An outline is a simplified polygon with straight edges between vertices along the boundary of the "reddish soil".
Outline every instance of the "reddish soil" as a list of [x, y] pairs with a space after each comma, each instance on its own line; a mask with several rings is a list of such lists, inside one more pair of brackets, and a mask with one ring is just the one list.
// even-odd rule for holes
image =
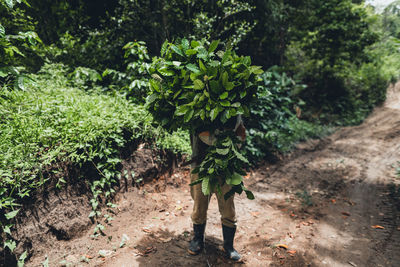
[[[400, 178], [396, 178], [396, 169], [400, 160], [400, 85], [390, 89], [386, 103], [374, 111], [364, 123], [358, 126], [342, 128], [332, 135], [321, 140], [312, 140], [298, 145], [295, 151], [276, 164], [264, 164], [250, 172], [245, 184], [255, 193], [256, 200], [249, 200], [242, 196], [236, 197], [236, 206], [238, 217], [238, 229], [235, 246], [243, 256], [243, 262], [235, 264], [225, 259], [221, 253], [222, 236], [216, 197], [211, 200], [206, 231], [206, 249], [201, 255], [191, 256], [185, 251], [192, 236], [190, 216], [192, 205], [188, 187], [189, 169], [182, 169], [171, 176], [166, 176], [155, 182], [151, 182], [139, 189], [132, 188], [129, 192], [119, 194], [113, 220], [104, 230], [104, 235], [92, 239], [93, 226], [68, 240], [53, 239], [44, 245], [36, 244], [35, 254], [25, 266], [41, 266], [47, 257], [50, 266], [192, 266], [343, 266], [400, 266], [400, 190], [397, 195], [392, 189], [400, 186]], [[130, 238], [120, 247], [123, 236]]]

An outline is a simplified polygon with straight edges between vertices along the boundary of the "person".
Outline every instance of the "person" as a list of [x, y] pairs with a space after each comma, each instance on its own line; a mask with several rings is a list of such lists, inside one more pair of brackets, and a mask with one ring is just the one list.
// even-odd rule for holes
[[[237, 225], [234, 201], [234, 195], [225, 200], [223, 195], [231, 189], [231, 186], [225, 183], [221, 187], [222, 194], [216, 193], [221, 218], [223, 237], [223, 249], [225, 256], [234, 261], [238, 261], [241, 259], [241, 255], [235, 250], [233, 246]], [[190, 190], [191, 196], [194, 201], [193, 211], [191, 217], [193, 225], [194, 236], [189, 245], [188, 252], [193, 255], [197, 255], [204, 249], [204, 236], [206, 224], [208, 207], [211, 196], [211, 194], [207, 196], [202, 193], [201, 183], [191, 186]], [[212, 145], [215, 140], [212, 134], [207, 131], [198, 131], [191, 135], [192, 157], [193, 161], [191, 167], [192, 169], [197, 167], [201, 163], [205, 156], [208, 145]], [[231, 129], [235, 131], [236, 135], [244, 141], [246, 135], [244, 126], [240, 114], [236, 119], [236, 120]], [[191, 182], [198, 180], [198, 174], [191, 174]]]

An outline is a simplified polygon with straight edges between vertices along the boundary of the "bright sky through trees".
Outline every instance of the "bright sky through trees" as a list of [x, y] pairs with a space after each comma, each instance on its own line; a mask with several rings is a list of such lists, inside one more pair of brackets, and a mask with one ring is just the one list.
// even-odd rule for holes
[[385, 6], [391, 3], [392, 2], [394, 1], [392, 0], [368, 0], [365, 2], [370, 3], [375, 6]]

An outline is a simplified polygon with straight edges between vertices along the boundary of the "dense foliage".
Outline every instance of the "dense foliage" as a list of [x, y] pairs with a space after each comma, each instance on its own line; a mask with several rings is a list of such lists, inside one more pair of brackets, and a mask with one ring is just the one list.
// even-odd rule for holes
[[213, 41], [208, 47], [202, 42], [194, 40], [190, 42], [183, 38], [180, 44], [165, 43], [161, 51], [161, 58], [155, 60], [150, 68], [150, 74], [154, 77], [150, 81], [150, 92], [146, 102], [150, 111], [163, 127], [173, 131], [181, 126], [196, 132], [200, 128], [214, 130], [223, 128], [230, 119], [242, 114], [248, 117], [249, 113], [248, 105], [253, 98], [257, 87], [257, 75], [263, 72], [259, 66], [251, 66], [250, 57], [240, 57], [230, 50], [216, 50], [220, 41]]
[[31, 70], [35, 69], [35, 63], [41, 60], [40, 59], [37, 54], [37, 46], [41, 41], [37, 34], [34, 31], [34, 25], [29, 18], [25, 16], [25, 12], [14, 6], [18, 3], [28, 4], [26, 1], [18, 0], [1, 0], [0, 5], [0, 84], [13, 84], [14, 88], [24, 89], [24, 84], [27, 78], [24, 74], [27, 70]]
[[296, 142], [307, 138], [320, 136], [328, 132], [329, 128], [303, 120], [299, 119], [302, 114], [302, 107], [306, 104], [296, 96], [298, 94], [305, 89], [305, 85], [295, 81], [275, 66], [261, 75], [262, 82], [258, 87], [256, 101], [251, 105], [250, 110], [251, 116], [246, 122], [246, 127], [248, 130], [248, 134], [246, 146], [246, 153], [250, 160], [254, 163], [263, 158], [270, 157], [275, 153], [279, 151], [284, 152], [289, 151]]
[[[10, 219], [15, 216], [21, 201], [28, 197], [32, 197], [37, 189], [49, 182], [52, 173], [58, 173], [62, 171], [56, 167], [58, 162], [65, 162], [79, 166], [85, 166], [87, 162], [98, 171], [96, 177], [80, 177], [92, 184], [92, 192], [94, 196], [92, 204], [95, 214], [99, 215], [97, 211], [97, 196], [105, 192], [112, 193], [112, 185], [118, 183], [120, 164], [120, 150], [129, 142], [136, 140], [151, 142], [155, 139], [155, 143], [158, 147], [172, 150], [176, 153], [188, 153], [190, 148], [187, 134], [178, 133], [171, 135], [152, 126], [152, 116], [148, 114], [143, 106], [133, 105], [122, 95], [109, 96], [93, 91], [88, 93], [77, 87], [71, 87], [63, 65], [46, 65], [39, 74], [29, 76], [36, 82], [29, 82], [25, 91], [3, 88], [0, 92], [0, 141], [0, 211], [10, 211], [0, 218], [0, 226], [7, 230], [12, 225], [8, 223], [1, 225], [5, 218]], [[60, 175], [57, 181], [50, 181], [60, 187], [66, 182], [67, 178]], [[5, 244], [12, 250], [15, 246], [15, 242], [10, 240]]]
[[[43, 175], [48, 171], [62, 172], [55, 167], [61, 162], [70, 162], [76, 166], [93, 165], [97, 171], [96, 177], [82, 177], [92, 188], [93, 217], [100, 216], [97, 206], [99, 197], [112, 195], [112, 185], [119, 181], [119, 150], [132, 140], [142, 140], [177, 153], [190, 153], [187, 131], [181, 130], [169, 135], [161, 126], [175, 130], [193, 120], [195, 128], [228, 123], [237, 113], [251, 115], [245, 121], [248, 133], [244, 151], [251, 164], [277, 153], [289, 151], [297, 141], [325, 133], [326, 125], [342, 125], [360, 123], [376, 104], [384, 100], [388, 83], [397, 81], [400, 73], [400, 22], [399, 1], [395, 1], [384, 10], [382, 15], [377, 14], [361, 0], [290, 0], [228, 0], [196, 1], [136, 0], [0, 0], [0, 205], [3, 243], [12, 251], [16, 244], [12, 237], [12, 222], [24, 200], [35, 194], [36, 190], [52, 183], [61, 188], [65, 180], [62, 176]], [[223, 132], [198, 171], [209, 177], [223, 175], [241, 191], [242, 163], [235, 139]], [[256, 85], [243, 82], [248, 78], [253, 82], [261, 69], [251, 66], [248, 58], [240, 55], [248, 55], [267, 72], [260, 75], [261, 83]], [[219, 39], [220, 43], [189, 42], [184, 40]], [[146, 98], [156, 120], [144, 108]], [[162, 45], [166, 39], [175, 40], [175, 44]], [[229, 47], [228, 52], [217, 52], [222, 47]], [[255, 95], [254, 103], [244, 103]], [[226, 169], [237, 170], [228, 175]], [[204, 186], [204, 192], [212, 188]]]
[[263, 72], [259, 66], [252, 66], [250, 57], [238, 56], [231, 50], [217, 50], [220, 41], [213, 41], [209, 46], [203, 41], [182, 39], [179, 43], [172, 43], [164, 42], [161, 51], [161, 57], [154, 60], [149, 70], [153, 78], [150, 82], [150, 92], [147, 98], [147, 106], [156, 121], [169, 131], [180, 128], [187, 129], [193, 134], [197, 134], [201, 131], [208, 131], [216, 136], [217, 142], [209, 148], [205, 159], [194, 172], [199, 174], [199, 178], [195, 183], [202, 183], [203, 194], [208, 195], [216, 190], [221, 193], [221, 185], [225, 184], [232, 185], [232, 190], [224, 197], [229, 197], [233, 192], [241, 193], [244, 189], [250, 198], [254, 198], [250, 192], [244, 188], [242, 175], [244, 164], [249, 162], [238, 151], [238, 139], [231, 133], [236, 123], [236, 117], [240, 115], [249, 116], [249, 105], [254, 98], [259, 80], [258, 75]]

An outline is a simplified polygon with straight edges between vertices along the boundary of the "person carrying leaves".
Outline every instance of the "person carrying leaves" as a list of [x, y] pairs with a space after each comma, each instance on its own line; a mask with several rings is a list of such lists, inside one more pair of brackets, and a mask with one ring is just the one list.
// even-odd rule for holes
[[216, 50], [221, 46], [217, 40], [211, 42], [182, 39], [173, 43], [165, 42], [161, 49], [161, 57], [155, 57], [149, 69], [151, 75], [149, 95], [146, 99], [146, 107], [157, 123], [171, 132], [181, 128], [190, 131], [192, 150], [191, 193], [194, 203], [192, 218], [194, 230], [194, 237], [189, 246], [189, 253], [195, 255], [200, 253], [204, 247], [204, 234], [209, 200], [212, 193], [216, 194], [218, 201], [222, 224], [224, 241], [223, 247], [227, 257], [236, 261], [242, 258], [233, 247], [233, 242], [236, 230], [236, 217], [233, 199], [234, 194], [245, 192], [248, 199], [254, 199], [254, 195], [244, 186], [243, 177], [247, 173], [243, 170], [249, 162], [240, 152], [240, 148], [245, 137], [245, 129], [241, 118], [250, 116], [249, 105], [255, 97], [260, 80], [259, 74], [263, 73], [261, 67], [251, 65], [251, 59], [247, 56], [238, 56], [233, 50]]
[[[222, 194], [216, 193], [221, 219], [224, 243], [223, 244], [223, 249], [227, 257], [235, 261], [241, 260], [241, 255], [234, 249], [233, 244], [236, 231], [236, 216], [234, 202], [234, 194], [227, 199], [223, 196], [231, 190], [231, 186], [225, 183], [221, 185]], [[190, 191], [194, 203], [192, 215], [191, 217], [193, 225], [194, 236], [189, 245], [188, 252], [193, 255], [199, 254], [204, 249], [204, 235], [205, 231], [208, 207], [211, 195], [205, 196], [202, 191], [202, 184], [197, 184], [192, 186]], [[215, 138], [209, 131], [204, 131], [197, 134], [191, 135], [192, 157], [194, 161], [192, 164], [192, 169], [198, 166], [204, 158], [206, 154], [207, 146], [212, 145]], [[246, 134], [242, 119], [240, 115], [238, 115], [235, 122], [237, 124], [232, 124], [232, 119], [226, 124], [233, 126], [230, 130], [234, 131], [241, 141], [245, 140]], [[191, 174], [191, 182], [195, 182], [198, 178], [198, 174]]]

